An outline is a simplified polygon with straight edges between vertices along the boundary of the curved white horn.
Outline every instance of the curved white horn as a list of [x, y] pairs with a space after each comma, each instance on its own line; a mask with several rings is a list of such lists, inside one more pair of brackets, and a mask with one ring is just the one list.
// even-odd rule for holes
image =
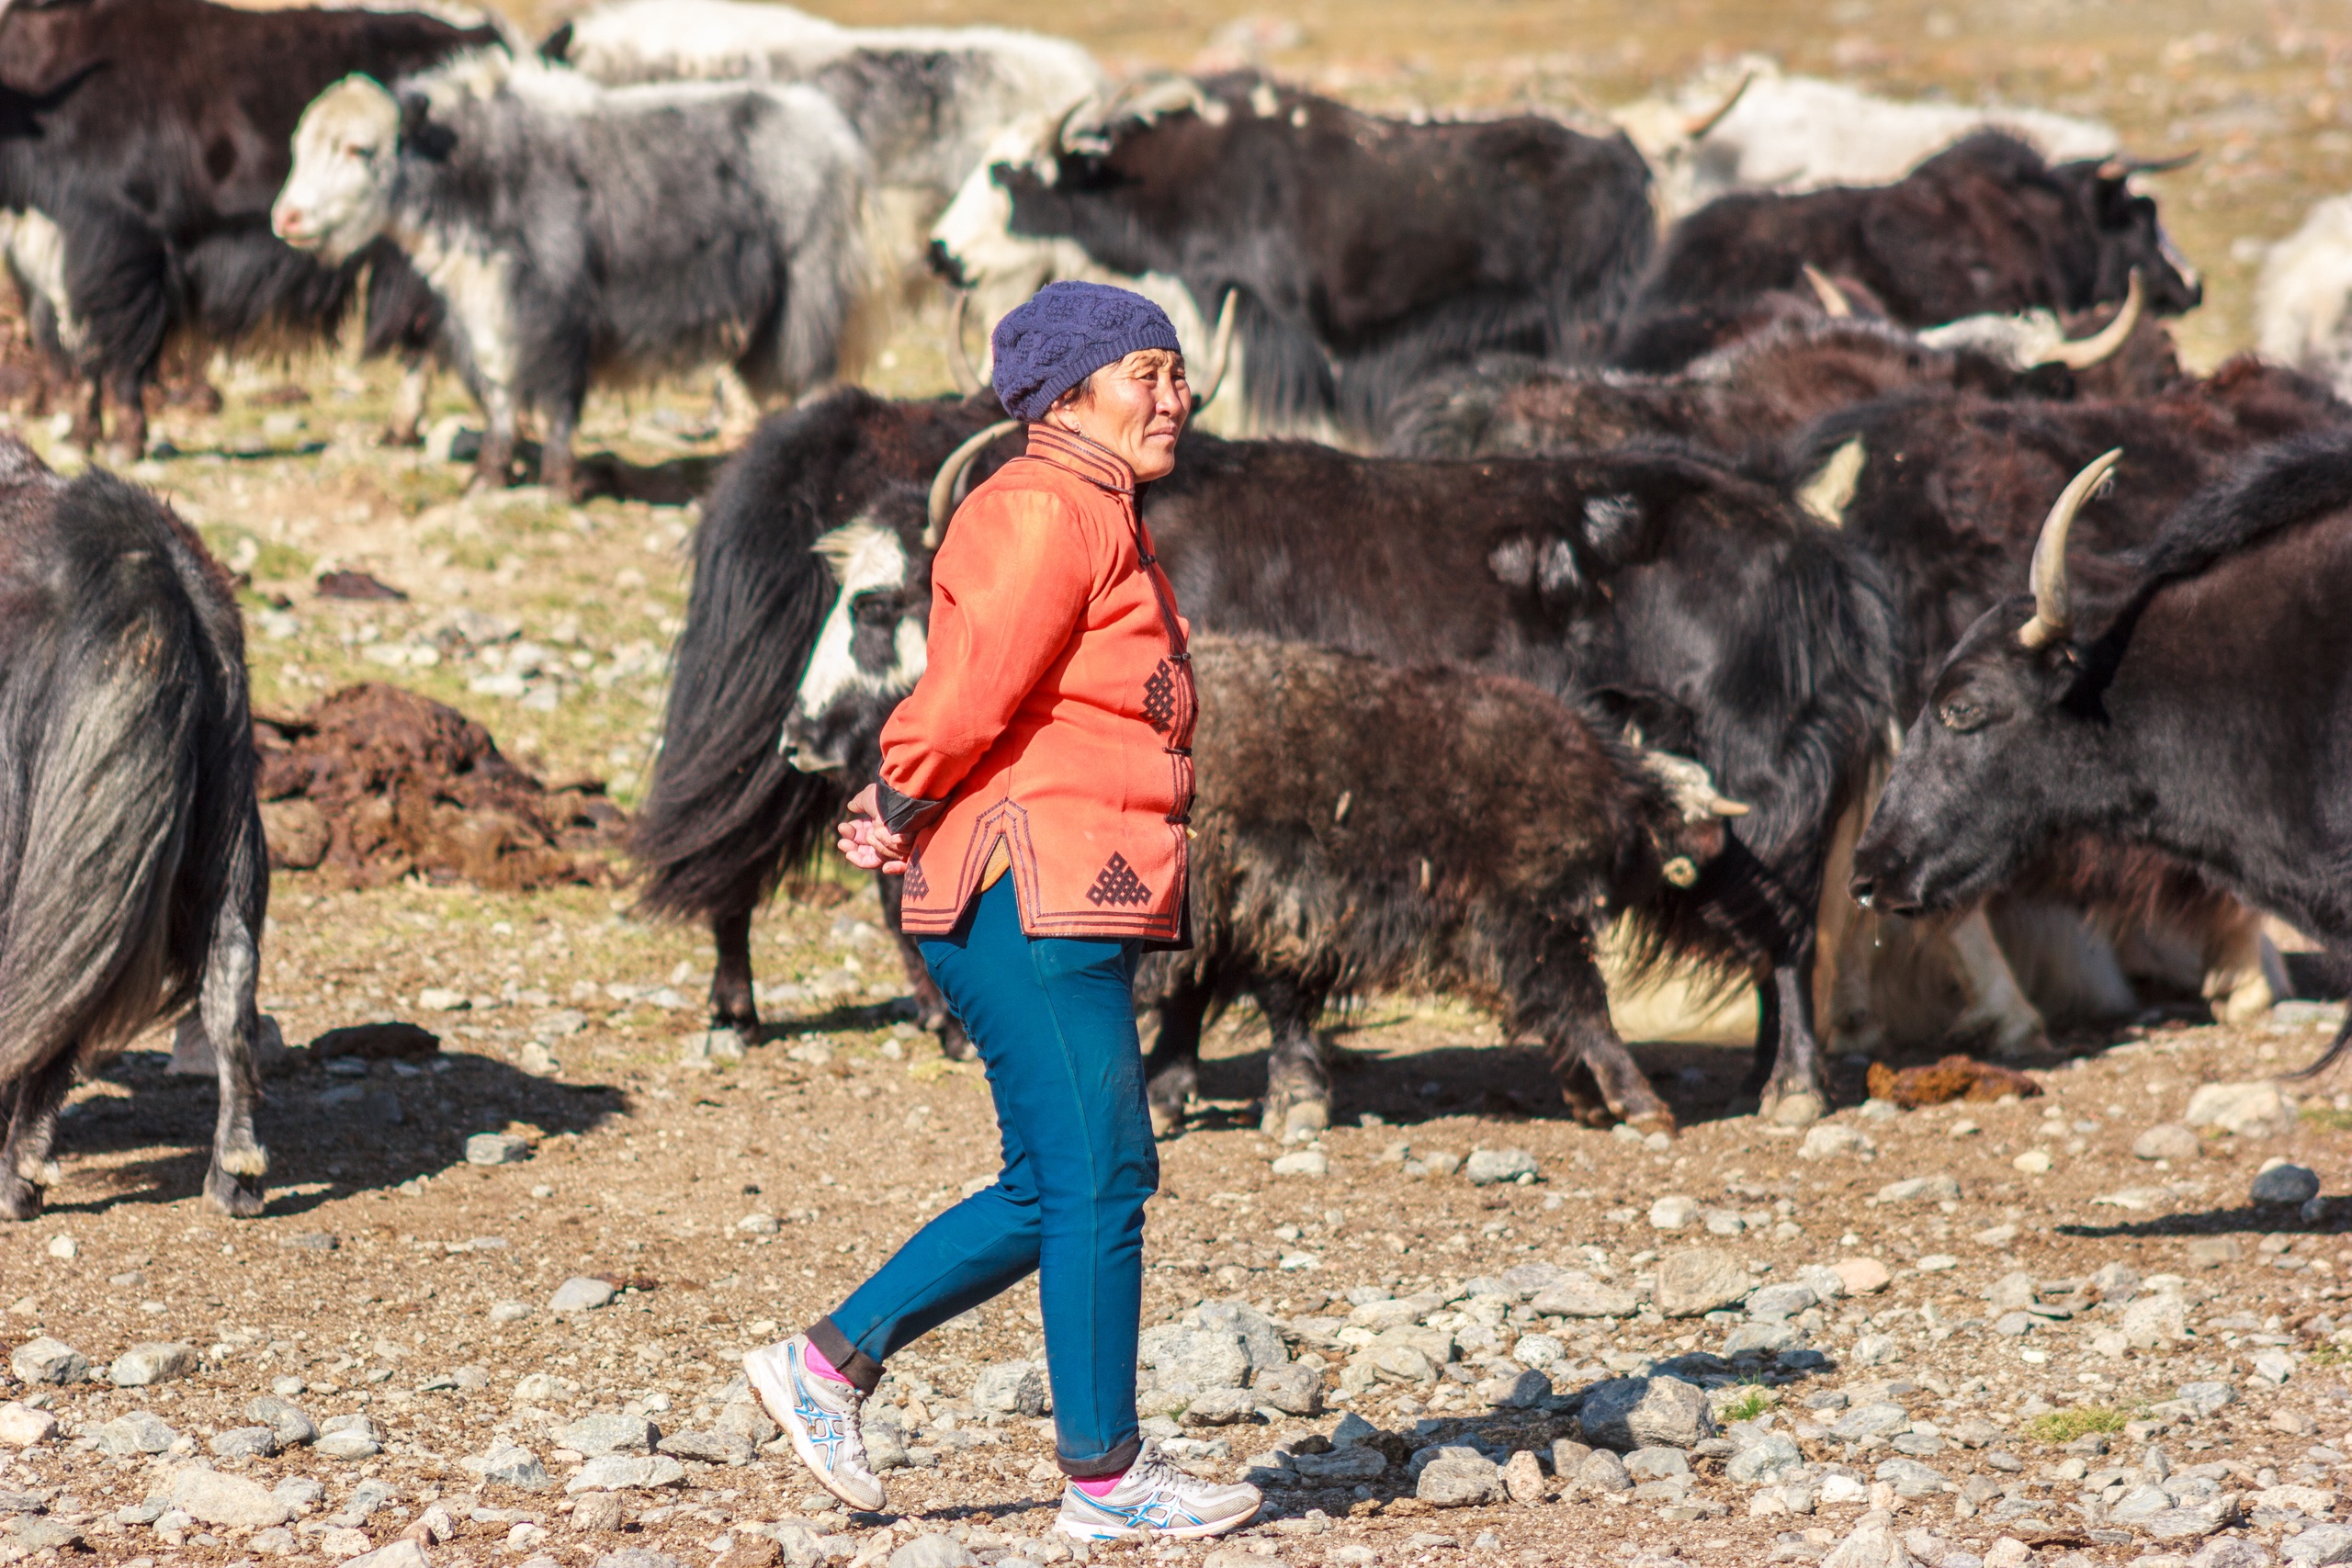
[[968, 398], [981, 388], [980, 379], [969, 358], [965, 338], [965, 331], [970, 299], [969, 290], [958, 290], [953, 312], [949, 338], [948, 366], [959, 394]]
[[1825, 313], [1829, 319], [1851, 319], [1855, 313], [1851, 301], [1832, 279], [1811, 264], [1807, 263], [1802, 266], [1803, 276], [1814, 292]]
[[959, 445], [940, 466], [929, 491], [927, 511], [928, 522], [921, 541], [925, 549], [938, 549], [957, 501], [956, 492], [967, 469], [985, 447], [1002, 435], [1023, 427], [1022, 420], [1009, 419], [994, 423]]
[[1231, 344], [1237, 321], [1238, 289], [1228, 288], [1223, 298], [1209, 352], [1208, 376], [1204, 390], [1195, 394], [1193, 413], [1196, 416], [1209, 405], [1218, 394], [1228, 369]]
[[1108, 133], [1114, 125], [1130, 119], [1148, 124], [1159, 116], [1190, 109], [1213, 121], [1222, 118], [1222, 107], [1210, 97], [1199, 82], [1189, 76], [1171, 73], [1142, 77], [1125, 84], [1106, 101], [1092, 94], [1066, 113], [1056, 134], [1055, 146], [1067, 152], [1105, 152], [1110, 149]]
[[2047, 516], [2034, 550], [2030, 573], [2030, 585], [2035, 600], [2035, 614], [2018, 633], [2019, 644], [2031, 649], [2065, 637], [2071, 627], [2071, 601], [2065, 564], [2066, 537], [2077, 512], [2106, 479], [2124, 454], [2117, 447], [2095, 458], [2066, 485]]
[[1687, 119], [1681, 128], [1684, 136], [1693, 141], [1702, 139], [1710, 132], [1732, 111], [1756, 77], [1756, 71], [1750, 70], [1744, 73], [1739, 82], [1725, 98], [1712, 110]]
[[2144, 288], [2139, 268], [2131, 271], [2128, 295], [2120, 310], [2109, 325], [2088, 338], [2064, 343], [2054, 347], [2041, 363], [2060, 365], [2071, 369], [2086, 369], [2104, 362], [2122, 348], [2135, 329], [2144, 306]]

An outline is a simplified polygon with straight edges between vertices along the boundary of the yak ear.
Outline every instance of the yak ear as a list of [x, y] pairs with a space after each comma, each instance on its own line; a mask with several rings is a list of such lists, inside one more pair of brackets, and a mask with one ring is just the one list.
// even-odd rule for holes
[[430, 118], [430, 101], [422, 94], [407, 93], [401, 96], [399, 146], [434, 163], [445, 160], [455, 148], [457, 137], [450, 128]]
[[553, 30], [538, 46], [537, 52], [542, 61], [557, 64], [566, 63], [575, 34], [575, 23], [568, 20]]

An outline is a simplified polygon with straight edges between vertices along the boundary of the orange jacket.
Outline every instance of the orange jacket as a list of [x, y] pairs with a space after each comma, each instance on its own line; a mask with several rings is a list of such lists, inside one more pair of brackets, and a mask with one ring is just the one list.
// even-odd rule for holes
[[918, 824], [901, 916], [905, 931], [943, 934], [954, 929], [1001, 840], [1008, 852], [1024, 929], [1031, 936], [1135, 938], [1158, 946], [1184, 942], [1187, 819], [1193, 794], [1190, 751], [1196, 705], [1182, 620], [1135, 510], [1133, 473], [1109, 453], [1044, 425], [1030, 426], [1027, 450], [978, 487], [957, 510], [934, 560], [925, 672], [883, 728], [881, 775], [884, 820], [895, 829]]

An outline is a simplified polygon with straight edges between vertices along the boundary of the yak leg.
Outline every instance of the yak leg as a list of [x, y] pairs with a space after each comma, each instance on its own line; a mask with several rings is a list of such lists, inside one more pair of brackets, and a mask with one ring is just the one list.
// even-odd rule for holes
[[112, 389], [117, 415], [115, 433], [109, 448], [117, 464], [127, 465], [137, 461], [145, 455], [149, 424], [143, 400], [147, 378], [144, 372], [131, 371], [115, 379]]
[[386, 427], [380, 437], [380, 445], [413, 447], [422, 445], [422, 428], [429, 405], [433, 374], [432, 361], [420, 353], [404, 361], [401, 381], [395, 392]]
[[1329, 1126], [1331, 1095], [1328, 1069], [1315, 1026], [1324, 1009], [1328, 991], [1288, 976], [1261, 976], [1251, 987], [1271, 1032], [1266, 1089], [1261, 1103], [1261, 1132], [1279, 1136], [1322, 1131]]
[[1553, 1065], [1565, 1100], [1577, 1122], [1602, 1128], [1621, 1120], [1643, 1134], [1677, 1132], [1675, 1116], [1639, 1067], [1610, 1021], [1605, 980], [1588, 953], [1564, 953], [1556, 949], [1545, 958], [1542, 968], [1548, 983], [1564, 987], [1566, 992], [1554, 999], [1547, 1028]]
[[469, 491], [505, 489], [510, 480], [516, 439], [516, 410], [506, 388], [484, 385], [481, 395], [487, 423], [477, 457], [474, 475], [469, 484]]
[[750, 945], [752, 915], [747, 910], [710, 918], [716, 954], [710, 991], [710, 1021], [713, 1029], [732, 1029], [745, 1036], [747, 1043], [756, 1039], [760, 1022], [756, 1003]]
[[45, 1190], [59, 1179], [51, 1156], [59, 1111], [74, 1077], [77, 1050], [70, 1046], [18, 1082], [5, 1148], [0, 1148], [0, 1219], [21, 1221], [37, 1218], [41, 1211]]
[[1958, 963], [1967, 1004], [1952, 1026], [1955, 1035], [1986, 1040], [1996, 1057], [2015, 1058], [2046, 1047], [2047, 1038], [2040, 1014], [2028, 999], [1993, 931], [1984, 907], [1981, 903], [1951, 924], [1944, 934]]
[[86, 383], [86, 393], [76, 411], [67, 436], [68, 441], [87, 454], [96, 455], [104, 440], [104, 383], [102, 378], [92, 376]]
[[1759, 992], [1758, 1066], [1769, 1051], [1773, 1066], [1759, 1096], [1759, 1114], [1781, 1125], [1804, 1125], [1826, 1116], [1830, 1108], [1826, 1071], [1812, 1019], [1813, 933], [1807, 931], [1792, 945], [1794, 951], [1777, 956]]
[[962, 1025], [955, 1016], [922, 958], [917, 941], [903, 931], [901, 924], [904, 891], [904, 876], [877, 874], [876, 884], [886, 923], [899, 943], [902, 965], [910, 984], [920, 1026], [937, 1035], [944, 1054], [951, 1060], [971, 1060], [978, 1055]]
[[542, 434], [539, 479], [542, 485], [560, 499], [576, 499], [573, 441], [582, 408], [579, 399], [560, 399], [548, 413]]
[[1148, 1108], [1156, 1138], [1171, 1136], [1182, 1132], [1188, 1102], [1197, 1091], [1199, 1050], [1204, 1021], [1213, 997], [1213, 988], [1187, 976], [1157, 1002], [1157, 1033], [1144, 1065]]
[[2217, 907], [2204, 932], [2202, 991], [2218, 1023], [2245, 1023], [2266, 1014], [2276, 1002], [2292, 994], [2281, 956], [2262, 928], [2262, 916], [2233, 898], [2216, 898]]
[[217, 919], [198, 1009], [213, 1048], [219, 1086], [219, 1107], [212, 1158], [205, 1184], [205, 1198], [213, 1208], [234, 1218], [260, 1215], [265, 1206], [268, 1155], [254, 1133], [254, 1107], [259, 1096], [259, 1074], [254, 1052], [260, 1020], [256, 1004], [257, 953], [253, 935], [242, 912], [224, 902]]

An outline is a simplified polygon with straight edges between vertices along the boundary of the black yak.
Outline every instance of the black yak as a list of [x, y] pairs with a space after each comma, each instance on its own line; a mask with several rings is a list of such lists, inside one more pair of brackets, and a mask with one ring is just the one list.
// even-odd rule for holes
[[1441, 988], [1494, 1009], [1507, 1031], [1544, 1041], [1570, 1106], [1594, 1125], [1622, 1116], [1641, 1131], [1672, 1129], [1672, 1117], [1615, 1036], [1593, 947], [1601, 931], [1629, 913], [1661, 952], [1668, 925], [1680, 924], [1679, 951], [1710, 953], [1726, 970], [1753, 964], [1769, 947], [1772, 906], [1749, 888], [1690, 896], [1725, 845], [1724, 821], [1746, 809], [1715, 795], [1695, 762], [1636, 751], [1612, 738], [1612, 727], [1517, 681], [1441, 667], [1401, 668], [1306, 645], [1201, 637], [1191, 643], [1199, 701], [1189, 905], [1193, 947], [1148, 958], [1138, 979], [1139, 997], [1159, 1005], [1159, 1029], [1148, 1067], [1155, 1126], [1172, 1129], [1195, 1085], [1201, 1027], [1209, 1010], [1244, 988], [1257, 999], [1272, 1032], [1262, 1123], [1274, 1134], [1327, 1125], [1331, 1090], [1314, 1025], [1333, 993]]
[[1759, 295], [1802, 288], [1806, 268], [1859, 284], [1896, 322], [1917, 329], [1991, 311], [2076, 310], [2123, 299], [2136, 271], [2154, 313], [2177, 316], [2199, 303], [2202, 284], [2169, 245], [2151, 198], [2133, 193], [2130, 179], [2143, 164], [2090, 160], [2050, 165], [2026, 142], [1989, 130], [1960, 141], [1891, 186], [1827, 188], [1794, 196], [1755, 192], [1724, 196], [1674, 224], [1620, 322], [1609, 359], [1623, 368], [1658, 372], [1678, 367], [1713, 340], [1704, 323], [1742, 312]]
[[219, 1067], [220, 1111], [204, 1196], [218, 1210], [241, 1217], [261, 1212], [267, 1157], [254, 1137], [256, 975], [268, 887], [240, 618], [230, 581], [189, 528], [150, 494], [101, 471], [62, 479], [14, 437], [0, 437], [0, 1084], [11, 1114], [0, 1175], [0, 1216], [33, 1218], [55, 1173], [49, 1158], [60, 1106], [76, 1074], [102, 1062], [156, 1018], [193, 1001]]
[[[2352, 640], [2344, 637], [2343, 600], [2352, 579], [2352, 433], [2331, 432], [2282, 444], [2190, 499], [2133, 558], [2126, 579], [2083, 602], [2067, 562], [2067, 532], [2088, 493], [2120, 454], [2104, 453], [2072, 481], [2049, 513], [2028, 577], [2030, 591], [1987, 608], [1935, 670], [1882, 799], [1855, 851], [1851, 893], [1861, 904], [1905, 915], [1959, 907], [2001, 886], [2049, 845], [2078, 833], [2149, 848], [2188, 864], [2318, 938], [2338, 959], [2352, 951], [2352, 792], [2339, 761], [2352, 747]], [[2352, 1032], [2347, 1025], [2312, 1071], [2339, 1059]]]

